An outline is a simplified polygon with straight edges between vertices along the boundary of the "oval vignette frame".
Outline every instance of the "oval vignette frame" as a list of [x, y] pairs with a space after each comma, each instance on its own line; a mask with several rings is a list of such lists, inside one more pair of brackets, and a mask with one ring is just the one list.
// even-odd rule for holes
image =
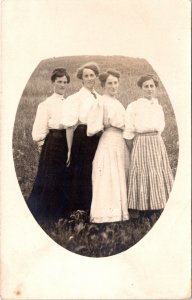
[[[62, 67], [66, 68], [71, 77], [71, 83], [67, 90], [66, 96], [70, 95], [79, 90], [81, 83], [75, 76], [77, 67], [89, 61], [96, 61], [100, 67], [101, 71], [103, 71], [110, 67], [121, 71], [121, 78], [118, 98], [125, 107], [132, 101], [139, 97], [139, 90], [136, 85], [136, 81], [139, 75], [148, 72], [156, 74], [152, 67], [145, 59], [139, 58], [132, 58], [124, 56], [66, 56], [64, 57], [52, 58], [41, 61], [30, 77], [24, 90], [19, 103], [16, 115], [13, 133], [13, 156], [18, 182], [25, 201], [27, 199], [32, 188], [37, 170], [39, 155], [34, 142], [32, 141], [31, 132], [38, 104], [52, 94], [52, 88], [50, 80], [50, 75], [53, 69], [57, 67]], [[114, 223], [109, 226], [102, 226], [90, 225], [84, 220], [71, 222], [61, 219], [50, 227], [45, 224], [39, 224], [43, 229], [53, 240], [66, 249], [74, 253], [90, 257], [104, 257], [114, 255], [125, 251], [136, 244], [149, 231], [159, 218], [159, 215], [154, 215], [154, 219], [149, 220], [142, 218], [140, 223], [130, 223], [129, 226]], [[178, 131], [174, 112], [172, 106], [162, 82], [160, 79], [158, 91], [158, 99], [164, 110], [166, 126], [162, 136], [166, 146], [172, 171], [175, 177], [177, 167], [179, 150]], [[84, 233], [90, 241], [94, 241], [87, 251], [88, 244], [83, 244], [82, 239]], [[102, 90], [98, 82], [96, 88], [100, 94]]]

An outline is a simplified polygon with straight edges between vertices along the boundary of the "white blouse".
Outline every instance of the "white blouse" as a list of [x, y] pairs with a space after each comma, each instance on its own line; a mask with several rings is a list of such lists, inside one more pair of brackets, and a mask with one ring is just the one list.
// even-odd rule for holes
[[88, 117], [88, 122], [87, 135], [90, 136], [104, 129], [105, 128], [112, 126], [123, 130], [125, 125], [125, 109], [121, 103], [118, 100], [107, 95], [104, 95], [97, 100], [90, 110]]
[[[92, 93], [87, 89], [83, 86], [78, 92], [68, 97], [67, 97], [66, 101], [63, 106], [62, 118], [61, 121], [64, 126], [68, 127], [75, 126], [79, 124], [87, 124], [87, 119], [88, 113], [93, 104], [95, 103], [96, 99]], [[97, 98], [97, 99], [101, 96], [95, 91], [93, 91]]]
[[61, 123], [61, 116], [62, 112], [63, 104], [66, 100], [62, 97], [64, 96], [59, 94], [53, 93], [52, 95], [38, 105], [37, 111], [32, 131], [32, 137], [34, 141], [38, 142], [39, 145], [42, 145], [44, 142], [44, 140], [47, 135], [49, 131], [49, 129], [64, 129], [64, 127]]
[[162, 107], [158, 102], [158, 100], [154, 98], [150, 100], [149, 100], [145, 98], [139, 98], [139, 99], [129, 104], [126, 110], [125, 121], [125, 128], [124, 133], [123, 135], [125, 139], [133, 139], [136, 133], [141, 133], [153, 131], [157, 131], [160, 133], [164, 130], [165, 124], [164, 115]]

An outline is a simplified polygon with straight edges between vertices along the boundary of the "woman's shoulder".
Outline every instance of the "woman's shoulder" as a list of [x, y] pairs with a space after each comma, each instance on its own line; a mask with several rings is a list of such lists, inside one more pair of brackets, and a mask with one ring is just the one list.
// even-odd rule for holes
[[75, 100], [73, 101], [80, 99], [81, 96], [83, 92], [82, 87], [80, 90], [70, 95], [65, 99], [68, 100]]
[[75, 94], [72, 94], [68, 96], [67, 95], [66, 101], [72, 100], [77, 98], [77, 93], [73, 93]]
[[57, 100], [62, 100], [64, 99], [62, 95], [60, 95], [53, 93], [53, 94], [46, 98], [42, 103], [43, 104], [49, 106], [56, 105], [56, 103], [59, 103], [54, 101], [54, 100], [59, 101]]
[[126, 108], [127, 109], [133, 109], [139, 105], [140, 103], [139, 99], [135, 100], [134, 100], [129, 103], [128, 104]]
[[38, 106], [38, 107], [42, 108], [40, 107], [46, 107], [50, 105], [54, 97], [53, 98], [53, 94], [49, 96], [39, 103]]
[[157, 98], [153, 98], [153, 103], [159, 107], [162, 108], [162, 106]]
[[107, 108], [112, 106], [112, 102], [110, 97], [106, 95], [101, 95], [99, 99], [99, 100], [103, 105], [104, 108]]

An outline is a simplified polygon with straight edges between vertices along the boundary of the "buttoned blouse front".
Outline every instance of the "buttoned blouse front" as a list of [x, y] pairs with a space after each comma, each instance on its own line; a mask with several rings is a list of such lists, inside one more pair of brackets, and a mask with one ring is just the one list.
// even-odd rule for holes
[[32, 131], [32, 137], [34, 141], [43, 143], [43, 142], [49, 131], [49, 129], [64, 129], [64, 127], [61, 123], [61, 119], [63, 104], [66, 100], [62, 97], [64, 96], [59, 94], [53, 93], [52, 95], [38, 105], [37, 111]]
[[162, 107], [158, 102], [159, 101], [155, 98], [149, 100], [145, 98], [139, 98], [139, 99], [129, 104], [126, 110], [125, 121], [125, 128], [123, 136], [127, 139], [133, 139], [136, 133], [142, 133], [154, 131], [158, 131], [160, 133], [164, 130], [165, 124], [164, 115]]
[[[61, 121], [64, 126], [68, 127], [75, 126], [81, 124], [87, 124], [87, 120], [89, 111], [92, 106], [95, 102], [96, 100], [94, 96], [89, 90], [84, 87], [82, 87], [78, 92], [68, 97], [67, 97], [66, 101], [63, 106], [62, 119]], [[98, 99], [100, 96], [97, 92], [93, 91], [96, 95]]]

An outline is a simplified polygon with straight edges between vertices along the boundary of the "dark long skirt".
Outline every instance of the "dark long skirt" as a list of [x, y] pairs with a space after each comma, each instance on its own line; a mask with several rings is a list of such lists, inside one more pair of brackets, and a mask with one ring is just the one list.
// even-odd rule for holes
[[70, 188], [69, 184], [70, 180], [69, 171], [66, 166], [67, 154], [68, 150], [66, 138], [66, 130], [60, 130], [52, 129], [48, 134], [45, 140], [40, 157], [37, 175], [34, 184], [32, 191], [27, 201], [27, 204], [31, 212], [37, 221], [49, 221], [56, 220], [64, 216], [68, 213], [70, 200], [69, 198]]
[[83, 210], [90, 211], [91, 202], [92, 198], [92, 164], [99, 140], [100, 136], [99, 135], [95, 135], [89, 138], [86, 133], [87, 129], [87, 125], [79, 125], [76, 129], [74, 133], [73, 143], [72, 148], [71, 174], [72, 182], [71, 180], [72, 185], [71, 189], [72, 193], [71, 198], [71, 210]]

